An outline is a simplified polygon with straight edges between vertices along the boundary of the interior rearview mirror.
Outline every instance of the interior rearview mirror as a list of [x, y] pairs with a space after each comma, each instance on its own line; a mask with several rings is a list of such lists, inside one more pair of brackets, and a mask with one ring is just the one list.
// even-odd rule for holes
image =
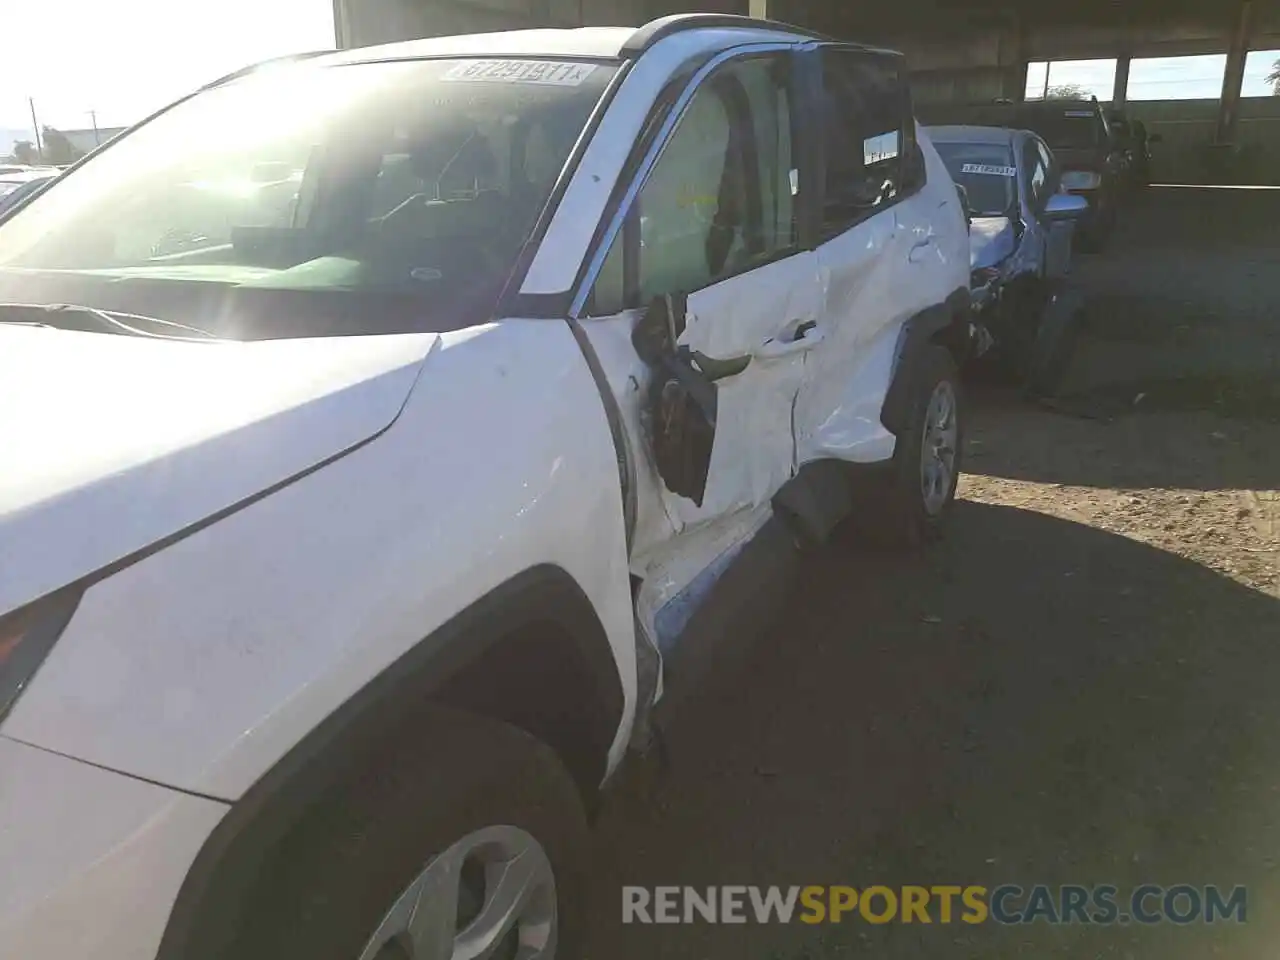
[[1045, 217], [1050, 220], [1075, 220], [1084, 216], [1089, 211], [1089, 202], [1084, 198], [1070, 193], [1057, 193], [1049, 197], [1044, 212]]
[[294, 169], [289, 163], [277, 161], [256, 163], [251, 170], [250, 180], [254, 183], [271, 183], [288, 179]]

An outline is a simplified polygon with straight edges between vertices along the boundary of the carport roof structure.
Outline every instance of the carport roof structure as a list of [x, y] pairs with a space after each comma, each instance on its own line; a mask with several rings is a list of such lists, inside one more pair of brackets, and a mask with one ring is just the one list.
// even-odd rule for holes
[[339, 45], [345, 47], [453, 33], [479, 33], [523, 27], [639, 24], [667, 14], [690, 11], [745, 14], [786, 22], [819, 32], [903, 50], [923, 88], [989, 91], [989, 96], [1023, 97], [1028, 62], [1112, 58], [1116, 60], [1116, 100], [1123, 101], [1131, 59], [1202, 54], [1227, 55], [1215, 141], [1227, 144], [1234, 134], [1248, 49], [1280, 49], [1280, 0], [912, 0], [592, 0], [333, 0]]
[[1250, 49], [1280, 49], [1280, 0], [1067, 0], [1057, 3], [1040, 0], [896, 0], [892, 3], [835, 3], [828, 0], [749, 0], [752, 13], [792, 21], [823, 32], [870, 40], [907, 51], [916, 75], [961, 76], [989, 72], [999, 95], [1019, 100], [1024, 94], [1028, 62], [1114, 58], [1117, 64], [1114, 100], [1124, 101], [1130, 61], [1137, 58], [1223, 53], [1227, 57], [1215, 141], [1228, 144], [1234, 136], [1246, 57]]

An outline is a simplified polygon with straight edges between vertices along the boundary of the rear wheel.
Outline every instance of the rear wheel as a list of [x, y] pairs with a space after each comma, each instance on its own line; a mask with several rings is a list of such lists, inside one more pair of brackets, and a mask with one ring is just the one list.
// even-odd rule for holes
[[587, 832], [585, 814], [574, 782], [552, 750], [522, 732], [500, 723], [469, 718], [455, 730], [429, 732], [435, 743], [403, 743], [370, 763], [363, 773], [320, 800], [281, 844], [260, 876], [257, 891], [231, 957], [259, 960], [295, 957], [311, 960], [446, 960], [462, 956], [495, 960], [574, 960], [578, 955]]
[[893, 460], [868, 497], [861, 497], [850, 525], [850, 536], [890, 547], [915, 547], [936, 539], [942, 532], [953, 505], [960, 470], [963, 435], [962, 400], [956, 363], [947, 349], [929, 345], [918, 366], [905, 428], [898, 437]]

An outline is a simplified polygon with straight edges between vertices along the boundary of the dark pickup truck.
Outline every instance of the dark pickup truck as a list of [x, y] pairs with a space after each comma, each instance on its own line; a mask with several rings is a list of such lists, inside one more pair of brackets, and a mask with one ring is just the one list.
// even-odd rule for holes
[[1105, 245], [1115, 226], [1119, 204], [1128, 175], [1128, 155], [1096, 99], [1049, 99], [1017, 103], [1010, 101], [941, 104], [917, 107], [917, 113], [925, 124], [978, 125], [1031, 130], [1042, 138], [1052, 150], [1061, 173], [1061, 189], [1083, 197], [1089, 201], [1090, 208], [1077, 233], [1080, 249], [1098, 253]]

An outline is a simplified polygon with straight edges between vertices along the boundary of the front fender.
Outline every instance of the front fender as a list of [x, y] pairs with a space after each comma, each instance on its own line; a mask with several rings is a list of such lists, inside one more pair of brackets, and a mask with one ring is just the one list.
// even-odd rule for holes
[[881, 423], [896, 436], [906, 428], [906, 420], [916, 383], [916, 372], [925, 347], [931, 344], [941, 344], [951, 350], [959, 362], [963, 361], [970, 345], [969, 317], [970, 313], [970, 295], [968, 289], [958, 289], [949, 296], [945, 302], [927, 309], [906, 321], [899, 336], [892, 377], [881, 412]]
[[569, 329], [563, 322], [511, 320], [444, 336], [395, 425], [358, 450], [89, 587], [71, 623], [0, 731], [31, 744], [174, 787], [221, 799], [236, 799], [319, 724], [416, 645], [470, 604], [522, 572], [541, 565], [562, 569], [581, 589], [604, 628], [623, 692], [624, 710], [609, 753], [610, 767], [622, 756], [634, 706], [635, 659], [622, 504], [613, 440], [596, 386]]

